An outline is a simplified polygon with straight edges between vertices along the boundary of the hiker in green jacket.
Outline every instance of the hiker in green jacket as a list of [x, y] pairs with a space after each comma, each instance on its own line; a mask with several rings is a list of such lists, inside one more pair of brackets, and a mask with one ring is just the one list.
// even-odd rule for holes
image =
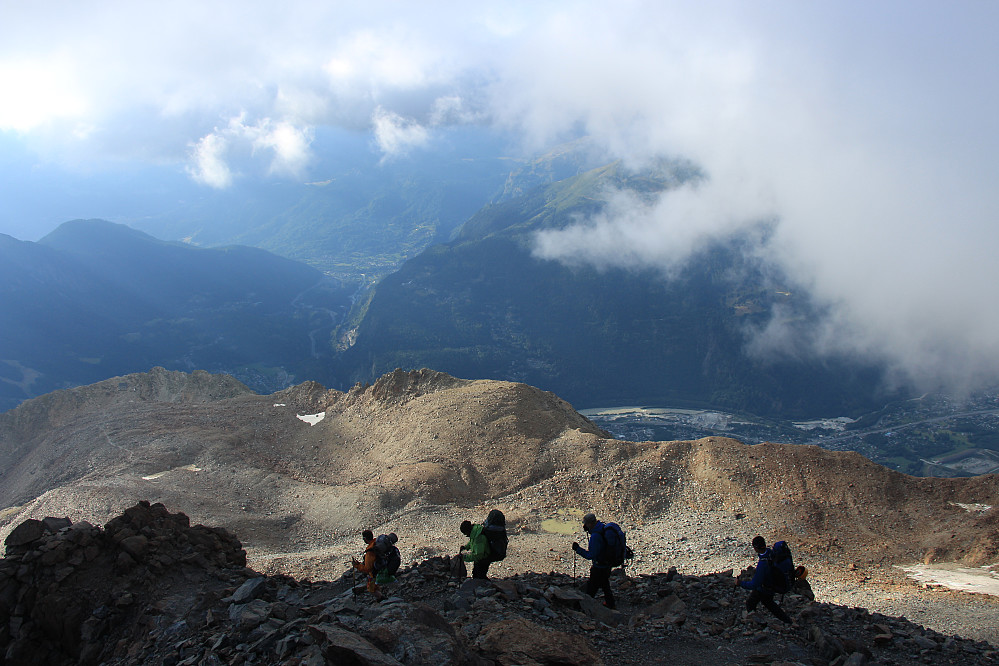
[[460, 524], [460, 531], [469, 538], [468, 543], [459, 549], [463, 552], [462, 557], [464, 561], [473, 563], [472, 578], [486, 579], [489, 566], [491, 562], [489, 544], [483, 532], [483, 524], [473, 525], [470, 521], [466, 520]]

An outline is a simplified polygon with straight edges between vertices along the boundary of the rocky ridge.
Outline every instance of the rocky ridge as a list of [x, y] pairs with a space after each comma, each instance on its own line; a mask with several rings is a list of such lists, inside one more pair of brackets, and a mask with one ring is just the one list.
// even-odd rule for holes
[[[75, 523], [107, 524], [141, 498], [173, 508], [204, 524], [222, 525], [239, 536], [251, 567], [265, 574], [334, 581], [357, 548], [357, 536], [364, 527], [401, 535], [406, 561], [423, 562], [453, 554], [459, 544], [458, 523], [463, 519], [482, 520], [490, 507], [504, 510], [515, 548], [493, 571], [506, 578], [541, 571], [572, 577], [574, 561], [568, 547], [585, 510], [622, 524], [639, 553], [631, 574], [654, 576], [674, 566], [688, 576], [706, 576], [751, 562], [748, 542], [756, 534], [788, 539], [811, 571], [819, 600], [905, 615], [940, 632], [997, 641], [994, 599], [924, 590], [906, 581], [893, 566], [918, 562], [957, 562], [974, 567], [997, 564], [999, 478], [919, 479], [892, 472], [854, 454], [772, 443], [750, 446], [722, 437], [686, 442], [624, 442], [613, 440], [556, 396], [522, 384], [463, 380], [432, 371], [395, 372], [344, 393], [309, 382], [269, 396], [257, 396], [228, 377], [157, 370], [41, 397], [0, 415], [0, 529], [0, 539], [26, 520], [68, 515]], [[966, 505], [994, 507], [970, 513]]]
[[795, 621], [786, 627], [765, 612], [745, 613], [743, 591], [735, 588], [732, 570], [696, 576], [675, 571], [614, 576], [619, 609], [611, 610], [579, 591], [581, 579], [558, 573], [524, 572], [487, 581], [459, 578], [449, 557], [435, 557], [404, 567], [382, 601], [375, 601], [348, 572], [331, 581], [308, 581], [281, 575], [266, 576], [246, 567], [239, 541], [224, 529], [192, 525], [183, 513], [170, 513], [163, 505], [139, 502], [102, 528], [61, 518], [21, 522], [6, 539], [6, 555], [0, 563], [0, 663], [11, 666], [23, 664], [164, 664], [168, 666], [214, 664], [512, 665], [683, 664], [999, 664], [996, 648], [988, 644], [940, 634], [899, 618], [810, 599], [808, 595], [787, 594], [781, 603]]

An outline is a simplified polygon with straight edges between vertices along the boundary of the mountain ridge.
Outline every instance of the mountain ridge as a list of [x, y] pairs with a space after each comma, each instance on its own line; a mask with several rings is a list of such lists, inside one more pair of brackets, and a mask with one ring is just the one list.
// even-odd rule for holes
[[[996, 509], [972, 516], [960, 505], [989, 504], [999, 490], [999, 476], [947, 479], [909, 477], [870, 462], [858, 454], [772, 443], [750, 446], [718, 436], [690, 442], [627, 442], [612, 439], [556, 396], [526, 385], [492, 380], [462, 380], [432, 370], [390, 372], [371, 385], [340, 392], [309, 382], [269, 396], [256, 395], [230, 378], [200, 373], [189, 375], [158, 369], [32, 400], [0, 416], [0, 439], [6, 470], [0, 481], [0, 505], [25, 507], [11, 513], [25, 517], [60, 506], [89, 507], [88, 521], [103, 522], [111, 505], [138, 494], [156, 499], [263, 536], [250, 547], [276, 553], [314, 540], [332, 545], [329, 534], [445, 508], [449, 511], [496, 502], [510, 506], [511, 523], [537, 532], [541, 523], [569, 507], [596, 508], [640, 525], [689, 508], [739, 515], [819, 551], [836, 542], [841, 556], [868, 563], [950, 560], [979, 565], [999, 562]], [[312, 426], [302, 416], [323, 415]], [[207, 490], [231, 488], [232, 496]]]
[[0, 314], [13, 325], [0, 327], [0, 408], [12, 407], [22, 400], [68, 386], [88, 384], [108, 377], [158, 366], [181, 370], [200, 368], [231, 373], [262, 390], [275, 390], [304, 375], [322, 378], [329, 349], [321, 343], [350, 302], [346, 289], [317, 270], [253, 247], [208, 249], [156, 239], [140, 231], [102, 220], [70, 221], [35, 244], [7, 239], [0, 243]]

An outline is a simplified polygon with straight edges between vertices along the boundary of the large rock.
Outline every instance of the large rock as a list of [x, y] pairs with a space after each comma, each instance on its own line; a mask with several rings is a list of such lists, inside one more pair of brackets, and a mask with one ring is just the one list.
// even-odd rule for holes
[[435, 666], [459, 666], [473, 661], [465, 645], [449, 622], [435, 610], [426, 604], [394, 604], [374, 620], [373, 625], [378, 629], [368, 637], [374, 641], [386, 652], [410, 664], [425, 664]]
[[357, 634], [332, 624], [324, 623], [317, 625], [310, 625], [308, 629], [312, 637], [321, 648], [323, 656], [327, 659], [327, 663], [338, 664], [357, 664], [361, 666], [402, 666], [401, 662], [381, 651], [370, 642]]
[[521, 618], [514, 618], [493, 623], [485, 627], [476, 641], [476, 647], [485, 655], [504, 666], [529, 663], [548, 664], [558, 664], [568, 666], [595, 666], [603, 663], [600, 657], [589, 645], [583, 637], [549, 630]]
[[35, 519], [28, 519], [23, 522], [12, 530], [4, 542], [7, 548], [24, 546], [40, 539], [45, 532], [45, 528], [43, 522]]

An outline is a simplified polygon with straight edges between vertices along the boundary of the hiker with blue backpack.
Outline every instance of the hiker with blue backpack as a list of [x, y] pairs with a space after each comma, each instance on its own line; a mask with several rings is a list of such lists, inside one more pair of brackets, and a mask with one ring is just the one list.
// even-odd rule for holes
[[765, 539], [758, 535], [752, 541], [752, 546], [759, 558], [751, 581], [736, 581], [736, 585], [750, 591], [746, 604], [747, 612], [753, 612], [758, 604], [762, 603], [773, 615], [786, 624], [791, 624], [791, 619], [774, 600], [775, 594], [783, 594], [791, 591], [794, 583], [795, 569], [789, 548], [785, 541], [779, 541], [771, 548], [767, 547]]
[[630, 552], [626, 544], [624, 533], [616, 523], [601, 523], [592, 512], [583, 517], [583, 529], [589, 534], [588, 547], [584, 550], [577, 542], [573, 542], [572, 548], [575, 553], [592, 562], [588, 581], [585, 590], [593, 598], [599, 588], [604, 591], [604, 606], [615, 609], [615, 600], [611, 589], [610, 576], [612, 568], [623, 565]]

